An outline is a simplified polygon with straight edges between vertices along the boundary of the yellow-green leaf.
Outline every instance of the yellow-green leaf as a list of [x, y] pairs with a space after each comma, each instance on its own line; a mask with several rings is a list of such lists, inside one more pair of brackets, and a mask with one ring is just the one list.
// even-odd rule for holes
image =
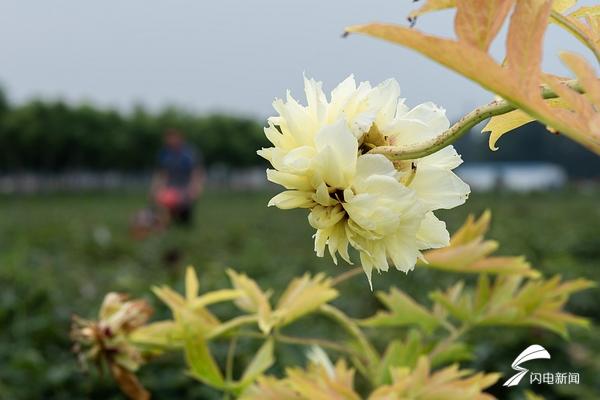
[[594, 6], [586, 6], [582, 7], [570, 14], [568, 15], [571, 17], [577, 17], [575, 18], [590, 16], [600, 16], [600, 5], [596, 5]]
[[483, 238], [489, 229], [492, 214], [489, 209], [484, 211], [480, 217], [476, 220], [473, 214], [469, 214], [462, 226], [452, 235], [450, 242], [452, 246], [467, 244], [479, 239]]
[[377, 294], [378, 299], [384, 304], [389, 311], [379, 311], [376, 315], [361, 322], [363, 325], [376, 327], [385, 326], [397, 326], [416, 325], [421, 327], [427, 331], [431, 331], [441, 323], [431, 312], [421, 305], [416, 302], [403, 292], [393, 286], [389, 293], [379, 292]]
[[222, 374], [217, 364], [211, 354], [207, 344], [201, 335], [194, 334], [187, 327], [184, 331], [184, 350], [186, 362], [192, 376], [197, 379], [213, 387], [220, 388], [224, 388], [224, 382]]
[[321, 273], [313, 277], [306, 273], [303, 277], [294, 279], [288, 286], [278, 302], [274, 315], [279, 326], [283, 326], [288, 324], [317, 309], [322, 305], [336, 298], [338, 294], [337, 290], [331, 287], [331, 280]]
[[185, 284], [186, 292], [186, 300], [190, 301], [197, 297], [199, 292], [199, 284], [196, 272], [192, 266], [188, 266], [186, 270]]
[[263, 292], [255, 281], [251, 279], [244, 274], [240, 274], [230, 269], [227, 272], [234, 288], [244, 293], [235, 300], [235, 304], [241, 309], [249, 312], [258, 314], [259, 322], [259, 328], [265, 333], [269, 333], [273, 325], [272, 310], [269, 301], [270, 293]]
[[376, 377], [378, 385], [387, 384], [391, 383], [391, 377], [390, 373], [392, 368], [403, 367], [407, 367], [411, 368], [415, 366], [418, 359], [425, 351], [421, 336], [418, 332], [413, 330], [409, 334], [405, 341], [399, 340], [394, 340], [389, 343], [377, 368], [377, 372]]
[[221, 289], [215, 291], [209, 292], [201, 296], [195, 298], [191, 303], [192, 310], [193, 309], [203, 308], [211, 304], [232, 300], [236, 299], [243, 295], [244, 292], [240, 290], [230, 289]]
[[174, 321], [159, 321], [141, 327], [132, 332], [129, 336], [129, 340], [137, 345], [152, 347], [163, 347], [168, 348], [181, 346], [182, 340], [182, 333], [178, 324]]
[[482, 130], [482, 132], [490, 132], [489, 141], [489, 148], [494, 151], [498, 150], [496, 143], [504, 134], [528, 123], [535, 121], [535, 118], [533, 118], [521, 110], [515, 110], [506, 114], [495, 116], [491, 118]]
[[274, 364], [274, 347], [273, 340], [269, 338], [261, 347], [245, 370], [240, 381], [240, 387], [245, 387], [253, 382], [269, 368]]
[[[519, 127], [536, 120], [521, 110], [517, 109], [508, 113], [492, 117], [481, 131], [484, 132], [490, 132], [489, 141], [489, 148], [494, 151], [498, 150], [496, 143], [503, 135]], [[563, 99], [559, 98], [545, 100], [547, 104], [553, 107], [560, 107], [567, 108], [567, 105]]]
[[461, 228], [451, 237], [450, 246], [443, 248], [426, 251], [423, 255], [426, 261], [418, 263], [425, 267], [463, 273], [487, 273], [503, 275], [518, 275], [532, 277], [539, 277], [539, 272], [531, 268], [530, 264], [522, 257], [499, 257], [490, 255], [498, 249], [498, 242], [491, 240], [485, 240], [484, 236], [489, 228], [491, 213], [487, 211], [477, 220], [470, 214]]
[[500, 378], [500, 374], [473, 373], [467, 370], [460, 370], [458, 365], [452, 365], [443, 369], [435, 371], [431, 370], [430, 360], [425, 356], [421, 356], [418, 361], [416, 367], [411, 369], [406, 367], [396, 368], [392, 371], [392, 384], [381, 386], [374, 391], [367, 399], [372, 400], [405, 399], [464, 399], [491, 400], [495, 398], [482, 391], [491, 386]]
[[562, 13], [566, 11], [568, 9], [574, 6], [577, 2], [577, 0], [554, 0], [552, 6], [553, 10], [558, 11], [556, 12]]

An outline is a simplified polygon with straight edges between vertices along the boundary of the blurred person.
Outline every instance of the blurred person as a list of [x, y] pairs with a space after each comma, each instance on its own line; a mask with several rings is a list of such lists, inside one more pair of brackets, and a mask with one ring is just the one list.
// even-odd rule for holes
[[201, 155], [190, 145], [186, 141], [182, 132], [172, 128], [166, 130], [164, 134], [164, 144], [158, 155], [158, 165], [152, 180], [151, 194], [155, 203], [167, 211], [170, 221], [182, 225], [190, 225], [193, 219], [193, 210], [194, 204], [202, 192], [204, 183], [204, 172]]

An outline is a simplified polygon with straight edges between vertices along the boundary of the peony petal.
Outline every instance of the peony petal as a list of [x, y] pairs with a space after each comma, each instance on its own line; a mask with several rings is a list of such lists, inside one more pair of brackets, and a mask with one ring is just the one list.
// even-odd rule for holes
[[275, 196], [269, 201], [268, 206], [275, 206], [281, 209], [306, 208], [310, 208], [315, 204], [312, 198], [312, 192], [304, 192], [291, 190], [289, 191], [285, 191]]
[[425, 164], [431, 166], [451, 170], [457, 167], [463, 163], [462, 159], [453, 146], [448, 146], [428, 156], [422, 158], [416, 161], [417, 165]]
[[450, 238], [445, 222], [441, 221], [431, 212], [428, 212], [422, 221], [417, 234], [417, 244], [420, 250], [435, 248], [439, 248], [449, 246]]
[[308, 113], [316, 123], [323, 123], [326, 116], [327, 108], [327, 100], [322, 88], [322, 82], [318, 82], [313, 79], [308, 79], [305, 75], [304, 77], [305, 94], [307, 99], [307, 109]]
[[302, 146], [294, 149], [282, 157], [279, 168], [275, 168], [288, 172], [300, 174], [307, 172], [309, 168], [311, 168], [313, 161], [316, 155], [314, 148], [310, 146]]
[[392, 163], [388, 158], [383, 155], [377, 154], [366, 154], [360, 156], [357, 161], [356, 168], [356, 172], [354, 184], [359, 187], [364, 186], [366, 179], [373, 175], [384, 175], [394, 177], [397, 172]]
[[272, 182], [280, 185], [288, 189], [294, 189], [302, 191], [308, 191], [313, 190], [308, 179], [306, 176], [283, 172], [277, 170], [271, 169], [267, 169], [267, 179]]
[[470, 187], [451, 171], [444, 169], [423, 165], [418, 165], [416, 174], [409, 187], [415, 191], [419, 200], [431, 210], [442, 209], [450, 209], [462, 204], [466, 201], [470, 192]]
[[309, 222], [312, 227], [316, 229], [324, 229], [331, 228], [344, 218], [346, 214], [342, 207], [339, 204], [334, 207], [330, 207], [316, 206], [312, 209], [308, 217]]
[[356, 139], [348, 129], [344, 120], [340, 119], [334, 124], [327, 126], [320, 130], [316, 137], [315, 143], [318, 153], [316, 161], [319, 170], [324, 180], [329, 186], [341, 189], [348, 187], [351, 183], [356, 167], [358, 151], [358, 143]]
[[404, 145], [418, 143], [435, 137], [449, 128], [450, 125], [444, 109], [438, 107], [430, 101], [417, 106], [403, 115], [397, 117], [393, 124], [390, 128], [390, 132], [384, 132], [394, 137], [395, 145]]

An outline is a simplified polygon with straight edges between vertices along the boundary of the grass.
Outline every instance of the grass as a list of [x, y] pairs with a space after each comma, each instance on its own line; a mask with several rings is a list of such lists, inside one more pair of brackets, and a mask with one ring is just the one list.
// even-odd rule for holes
[[[199, 202], [193, 228], [176, 228], [141, 241], [133, 240], [127, 231], [130, 215], [145, 204], [144, 194], [133, 193], [95, 193], [0, 197], [0, 351], [0, 399], [22, 399], [119, 398], [109, 378], [83, 378], [69, 349], [68, 330], [71, 313], [93, 317], [105, 292], [120, 291], [151, 299], [160, 316], [167, 312], [150, 296], [149, 287], [154, 284], [166, 283], [181, 288], [184, 267], [190, 263], [197, 267], [203, 289], [228, 286], [224, 270], [231, 267], [249, 274], [265, 287], [280, 288], [293, 277], [307, 271], [324, 271], [332, 275], [344, 272], [345, 266], [335, 266], [330, 259], [318, 259], [312, 252], [312, 233], [303, 211], [282, 211], [266, 207], [270, 192], [210, 192]], [[489, 237], [501, 241], [500, 253], [507, 255], [523, 254], [546, 275], [560, 274], [566, 278], [583, 277], [600, 282], [600, 212], [598, 191], [583, 192], [570, 191], [525, 195], [502, 193], [473, 195], [466, 206], [439, 214], [453, 231], [469, 213], [479, 213], [489, 207], [495, 216]], [[151, 387], [157, 398], [203, 398], [211, 395], [208, 391], [181, 374], [182, 365], [176, 357], [167, 358], [142, 373], [142, 380]], [[513, 337], [485, 332], [498, 343], [493, 347], [502, 354], [486, 354], [490, 346], [481, 349], [479, 366], [506, 370], [515, 354], [533, 339], [544, 340], [569, 359], [565, 343], [554, 335], [518, 329]], [[375, 291], [393, 284], [423, 300], [427, 291], [452, 283], [461, 277], [422, 270], [406, 275], [396, 272], [374, 277]], [[376, 304], [363, 276], [343, 284], [339, 305], [354, 316], [362, 317], [372, 312]], [[569, 308], [598, 322], [600, 296], [597, 289], [574, 297]], [[597, 358], [600, 345], [597, 329], [576, 331], [572, 342]], [[582, 377], [581, 393], [600, 389], [594, 379], [600, 371], [600, 365], [579, 365], [574, 360], [571, 369], [585, 369], [588, 383]], [[559, 391], [561, 398], [575, 398], [573, 393]]]

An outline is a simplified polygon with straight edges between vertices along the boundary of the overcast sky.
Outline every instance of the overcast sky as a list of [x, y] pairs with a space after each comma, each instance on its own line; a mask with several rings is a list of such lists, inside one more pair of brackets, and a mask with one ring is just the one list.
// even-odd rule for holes
[[[340, 35], [346, 25], [376, 21], [406, 23], [406, 16], [415, 6], [411, 0], [164, 0], [112, 0], [92, 1], [70, 0], [0, 0], [0, 82], [13, 100], [21, 102], [35, 96], [66, 99], [71, 102], [86, 101], [128, 109], [137, 102], [152, 107], [173, 104], [200, 111], [230, 111], [263, 117], [271, 114], [271, 103], [274, 97], [283, 96], [289, 87], [299, 98], [302, 94], [302, 72], [323, 81], [327, 91], [352, 72], [358, 80], [370, 80], [373, 84], [392, 76], [397, 79], [410, 105], [430, 100], [444, 106], [452, 117], [490, 99], [490, 94], [455, 74], [411, 51], [375, 39], [355, 36], [343, 40]], [[556, 27], [552, 27], [546, 43], [545, 68], [551, 72], [567, 74], [554, 55], [559, 51], [572, 47], [585, 54], [585, 49]], [[437, 34], [450, 34], [452, 25], [450, 11], [423, 17], [418, 21], [417, 28]], [[494, 43], [495, 55], [501, 55], [503, 36]], [[580, 4], [591, 4], [595, 1], [584, 1]]]

